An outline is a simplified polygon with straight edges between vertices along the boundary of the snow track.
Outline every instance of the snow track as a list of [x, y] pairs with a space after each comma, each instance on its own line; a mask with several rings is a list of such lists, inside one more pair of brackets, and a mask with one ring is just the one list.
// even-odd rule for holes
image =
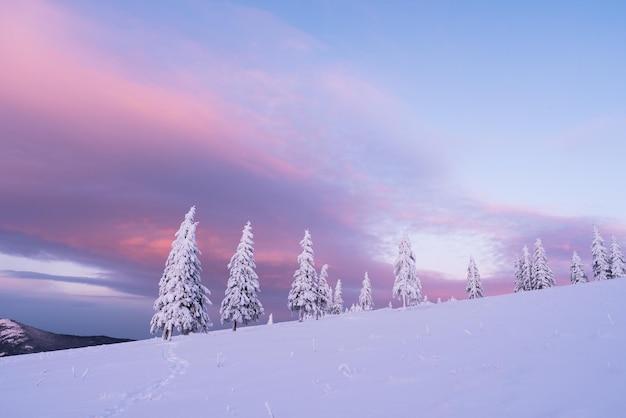
[[169, 373], [165, 378], [155, 381], [146, 387], [143, 387], [136, 390], [125, 393], [121, 401], [114, 407], [110, 408], [94, 417], [102, 418], [115, 416], [124, 412], [130, 407], [138, 403], [158, 399], [162, 399], [167, 391], [162, 389], [168, 385], [177, 377], [186, 373], [189, 365], [188, 361], [179, 357], [176, 353], [176, 349], [178, 342], [163, 343], [162, 355], [163, 361], [169, 366]]

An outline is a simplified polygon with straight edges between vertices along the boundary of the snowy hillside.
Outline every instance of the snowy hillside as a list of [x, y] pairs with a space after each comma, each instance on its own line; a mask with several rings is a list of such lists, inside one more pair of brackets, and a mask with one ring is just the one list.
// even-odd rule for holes
[[283, 323], [242, 328], [174, 338], [170, 343], [159, 339], [11, 357], [0, 359], [0, 392], [2, 416], [11, 417], [183, 417], [357, 417], [421, 416], [430, 417], [620, 417], [625, 415], [626, 403], [622, 392], [626, 384], [626, 280], [612, 280], [481, 299], [422, 306], [405, 310], [386, 309], [327, 317], [317, 321]]
[[59, 350], [73, 348], [133, 341], [128, 339], [115, 338], [104, 336], [78, 336], [52, 333], [28, 326], [12, 320], [6, 319], [0, 319], [0, 357], [5, 356]]

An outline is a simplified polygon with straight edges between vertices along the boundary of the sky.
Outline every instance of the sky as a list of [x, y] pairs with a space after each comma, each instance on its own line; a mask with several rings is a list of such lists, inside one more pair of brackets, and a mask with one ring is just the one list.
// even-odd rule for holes
[[558, 284], [567, 283], [572, 251], [578, 251], [589, 271], [592, 230], [596, 224], [607, 244], [613, 235], [626, 246], [626, 198], [621, 190], [626, 128], [626, 26], [626, 6], [616, 1], [532, 1], [515, 4], [491, 1], [392, 2], [358, 1], [319, 2], [261, 1], [121, 1], [99, 2], [29, 0], [21, 2], [0, 1], [0, 213], [0, 316], [55, 332], [147, 339], [159, 281], [174, 235], [190, 206], [195, 205], [203, 283], [212, 291], [209, 313], [215, 328], [221, 328], [218, 311], [228, 277], [226, 265], [236, 249], [245, 222], [252, 221], [261, 302], [276, 321], [291, 319], [286, 303], [305, 228], [311, 231], [317, 268], [328, 263], [330, 285], [341, 279], [347, 306], [356, 301], [365, 271], [373, 282], [375, 306], [387, 306], [392, 298], [393, 263], [401, 237], [410, 235], [424, 292], [431, 300], [463, 297], [469, 256], [475, 257], [487, 296], [512, 292], [514, 257], [541, 237]]

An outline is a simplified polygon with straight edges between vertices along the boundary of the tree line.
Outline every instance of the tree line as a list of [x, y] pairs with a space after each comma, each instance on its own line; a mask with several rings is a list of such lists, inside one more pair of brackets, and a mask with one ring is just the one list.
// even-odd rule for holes
[[[163, 339], [169, 340], [175, 329], [183, 335], [199, 332], [207, 332], [212, 325], [206, 309], [213, 303], [209, 300], [210, 290], [201, 283], [201, 267], [199, 259], [200, 251], [197, 246], [195, 232], [198, 224], [195, 220], [195, 205], [186, 214], [175, 236], [159, 285], [159, 295], [152, 306], [155, 311], [150, 323], [150, 331], [153, 335], [161, 331]], [[229, 274], [224, 297], [220, 305], [220, 319], [222, 323], [232, 322], [234, 332], [239, 324], [246, 324], [259, 319], [265, 311], [258, 297], [260, 287], [254, 258], [253, 237], [251, 222], [246, 222], [238, 247], [227, 266]], [[288, 296], [288, 308], [298, 314], [300, 321], [306, 318], [317, 318], [329, 314], [339, 314], [344, 312], [341, 280], [338, 278], [333, 292], [328, 282], [328, 265], [323, 265], [319, 273], [315, 270], [311, 236], [307, 229], [301, 242], [302, 252], [298, 257], [299, 268], [294, 272], [294, 280]], [[351, 310], [371, 310], [373, 306], [371, 282], [366, 271], [357, 305], [352, 305]]]
[[[207, 332], [212, 325], [206, 309], [213, 303], [209, 300], [210, 290], [201, 284], [199, 252], [196, 242], [195, 233], [198, 222], [194, 221], [195, 209], [194, 205], [186, 215], [176, 234], [159, 283], [159, 295], [152, 306], [155, 312], [151, 320], [150, 332], [154, 334], [161, 331], [163, 339], [170, 339], [175, 329], [184, 335], [194, 332]], [[302, 251], [297, 257], [298, 267], [294, 273], [293, 280], [287, 299], [287, 307], [298, 315], [299, 321], [310, 318], [318, 319], [325, 315], [344, 313], [341, 279], [337, 279], [334, 292], [328, 282], [328, 265], [324, 264], [318, 273], [315, 267], [313, 245], [310, 230], [306, 230], [300, 244]], [[236, 250], [227, 266], [229, 274], [224, 297], [220, 305], [220, 319], [221, 323], [232, 322], [234, 332], [238, 325], [258, 320], [265, 311], [258, 297], [260, 290], [254, 257], [254, 244], [251, 222], [246, 222]], [[416, 260], [409, 237], [406, 233], [400, 242], [394, 266], [394, 283], [391, 296], [400, 300], [404, 308], [426, 302], [427, 298], [422, 295], [422, 286], [418, 274]], [[550, 269], [541, 239], [536, 239], [532, 258], [526, 245], [522, 250], [522, 256], [516, 256], [514, 267], [514, 292], [536, 290], [552, 287], [555, 283], [554, 275]], [[593, 276], [597, 281], [626, 276], [626, 264], [619, 245], [614, 236], [609, 251], [605, 246], [596, 226], [591, 247]], [[467, 270], [466, 292], [469, 299], [484, 297], [480, 275], [475, 260], [471, 255]], [[373, 310], [372, 284], [366, 271], [358, 300], [349, 310]], [[583, 283], [588, 281], [580, 258], [574, 250], [570, 271], [570, 283]]]

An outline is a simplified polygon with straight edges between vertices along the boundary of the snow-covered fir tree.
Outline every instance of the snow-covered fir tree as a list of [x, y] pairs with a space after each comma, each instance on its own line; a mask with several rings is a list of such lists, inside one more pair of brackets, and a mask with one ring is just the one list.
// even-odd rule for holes
[[343, 313], [344, 309], [344, 303], [342, 293], [342, 286], [341, 281], [342, 280], [338, 279], [334, 291], [332, 308], [331, 309], [331, 313], [336, 315]]
[[587, 276], [584, 270], [584, 267], [580, 258], [576, 251], [574, 251], [573, 254], [570, 269], [570, 280], [572, 284], [583, 283], [589, 282]]
[[535, 243], [534, 259], [533, 266], [533, 274], [534, 278], [533, 283], [534, 285], [533, 290], [553, 287], [555, 284], [555, 280], [554, 275], [549, 267], [544, 247], [543, 247], [541, 239], [538, 238]]
[[608, 271], [607, 278], [608, 279], [620, 278], [626, 276], [626, 263], [620, 246], [615, 237], [616, 236], [612, 236], [612, 240], [610, 249], [609, 262], [609, 267]]
[[244, 227], [240, 241], [236, 251], [227, 266], [230, 272], [224, 299], [222, 300], [220, 308], [221, 322], [233, 322], [233, 331], [237, 329], [237, 324], [246, 324], [252, 321], [257, 321], [264, 311], [256, 293], [260, 291], [258, 277], [255, 271], [256, 266], [254, 258], [253, 237], [251, 223], [248, 221]]
[[175, 235], [162, 277], [159, 282], [159, 295], [154, 304], [155, 313], [151, 320], [151, 334], [162, 332], [162, 338], [169, 341], [175, 328], [182, 334], [186, 335], [192, 332], [207, 332], [211, 324], [206, 308], [212, 304], [208, 297], [210, 291], [202, 285], [200, 276], [201, 268], [198, 256], [200, 252], [196, 244], [195, 233], [198, 222], [194, 222], [195, 206], [193, 206], [186, 215], [184, 220]]
[[609, 260], [603, 238], [601, 236], [596, 225], [593, 226], [593, 238], [591, 247], [592, 265], [592, 271], [595, 280], [605, 280], [608, 278], [609, 270]]
[[294, 272], [294, 279], [288, 297], [288, 307], [293, 312], [297, 312], [299, 316], [299, 321], [302, 322], [304, 318], [316, 315], [316, 303], [317, 293], [315, 289], [317, 281], [317, 274], [314, 265], [314, 254], [312, 244], [311, 236], [307, 228], [303, 239], [300, 243], [303, 252], [298, 256], [297, 260], [299, 264], [299, 268]]
[[468, 266], [467, 285], [466, 289], [469, 299], [480, 298], [484, 296], [479, 272], [474, 260], [473, 256], [471, 256], [469, 262]]
[[514, 263], [514, 293], [516, 293], [524, 290], [524, 283], [522, 271], [522, 261], [517, 254]]
[[420, 303], [422, 298], [421, 291], [422, 289], [420, 280], [418, 276], [416, 264], [416, 258], [412, 250], [410, 241], [408, 235], [405, 234], [399, 245], [398, 255], [394, 264], [394, 272], [395, 280], [392, 292], [393, 296], [403, 301], [403, 307], [410, 306]]
[[372, 291], [371, 282], [368, 276], [368, 272], [365, 272], [364, 279], [362, 282], [362, 286], [359, 297], [358, 306], [364, 311], [368, 311], [373, 309]]
[[332, 300], [332, 290], [329, 285], [327, 280], [328, 278], [328, 265], [325, 263], [322, 267], [318, 276], [317, 286], [316, 290], [317, 294], [316, 303], [316, 312], [318, 316], [324, 315], [330, 313], [331, 306]]
[[523, 282], [522, 290], [529, 291], [534, 289], [534, 285], [533, 268], [531, 259], [529, 251], [527, 246], [525, 245], [522, 251], [521, 270], [522, 284]]

